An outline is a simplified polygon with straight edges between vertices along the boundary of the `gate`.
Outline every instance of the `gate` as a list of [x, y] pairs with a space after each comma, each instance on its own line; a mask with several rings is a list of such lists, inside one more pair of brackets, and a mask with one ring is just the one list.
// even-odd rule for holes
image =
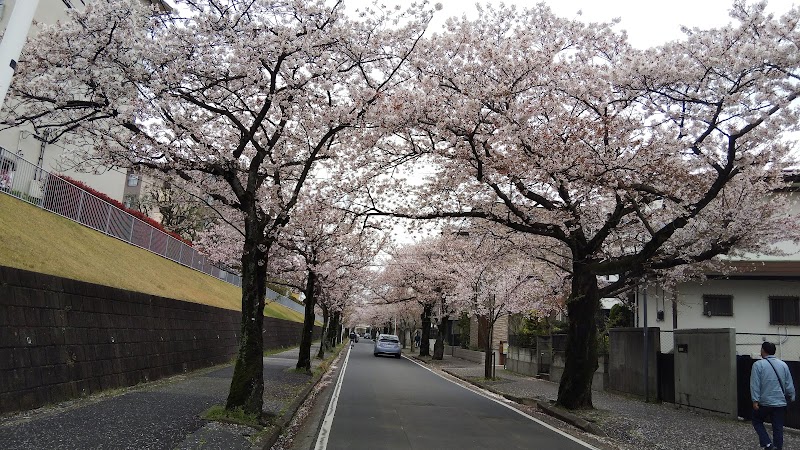
[[675, 396], [674, 357], [674, 353], [663, 353], [659, 352], [657, 355], [657, 369], [658, 391], [658, 397], [661, 402], [675, 403]]
[[[752, 419], [752, 400], [750, 394], [750, 376], [752, 367], [756, 360], [747, 355], [741, 355], [737, 357], [737, 405], [738, 415], [747, 420]], [[800, 401], [795, 401], [789, 405], [787, 411], [785, 425], [792, 428], [800, 428]], [[796, 399], [800, 400], [800, 394], [797, 393], [798, 379], [800, 376], [800, 361], [784, 361], [788, 366], [795, 385]]]
[[538, 372], [540, 374], [549, 374], [552, 357], [552, 342], [550, 336], [538, 336], [536, 340]]

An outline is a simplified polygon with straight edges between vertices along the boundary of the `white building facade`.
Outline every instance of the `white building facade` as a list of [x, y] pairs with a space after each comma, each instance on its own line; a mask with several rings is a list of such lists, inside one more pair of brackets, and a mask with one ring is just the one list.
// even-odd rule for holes
[[[800, 362], [800, 249], [795, 242], [780, 242], [776, 244], [789, 254], [784, 256], [752, 255], [732, 262], [732, 271], [724, 276], [720, 274], [708, 274], [703, 282], [687, 282], [676, 287], [672, 293], [650, 283], [646, 290], [641, 286], [636, 294], [636, 326], [660, 327], [661, 352], [673, 351], [672, 331], [678, 329], [735, 328], [737, 354], [759, 357], [761, 342], [768, 341], [775, 343], [778, 349], [777, 357]], [[800, 198], [796, 192], [798, 176], [792, 174], [789, 179], [793, 186], [780, 194]], [[800, 210], [795, 201], [790, 212], [792, 217], [798, 217]]]
[[[37, 176], [28, 174], [21, 180], [23, 173], [17, 173], [18, 157], [23, 159], [50, 173], [64, 175], [79, 181], [117, 201], [125, 202], [125, 189], [129, 181], [124, 169], [112, 169], [86, 161], [76, 149], [58, 142], [47, 144], [47, 136], [38, 135], [32, 128], [27, 126], [0, 130], [0, 188], [7, 188], [36, 197], [40, 195], [41, 187]], [[55, 24], [61, 21], [69, 20], [67, 11], [72, 8], [83, 8], [84, 4], [83, 0], [39, 0], [33, 17], [34, 21], [27, 34], [32, 37], [38, 30], [37, 24]], [[28, 0], [0, 0], [0, 29], [5, 34], [16, 4], [24, 5]], [[160, 0], [148, 0], [157, 2], [163, 8], [169, 7]]]

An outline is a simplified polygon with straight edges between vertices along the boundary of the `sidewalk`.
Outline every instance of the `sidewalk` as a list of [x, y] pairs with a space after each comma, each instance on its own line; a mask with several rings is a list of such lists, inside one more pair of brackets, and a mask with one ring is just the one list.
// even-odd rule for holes
[[[199, 417], [211, 406], [225, 404], [233, 371], [233, 365], [219, 366], [142, 385], [17, 414], [0, 420], [0, 448], [5, 450], [28, 449], [86, 449], [90, 448], [117, 449], [247, 449], [267, 447], [282, 426], [274, 426], [262, 432], [243, 426], [207, 421]], [[294, 371], [298, 352], [296, 348], [264, 358], [264, 410], [276, 417], [273, 422], [281, 425], [293, 415], [296, 408], [319, 377], [314, 377]], [[312, 358], [314, 368], [319, 367], [322, 361]], [[318, 345], [311, 347], [314, 356]]]
[[[759, 448], [757, 437], [750, 423], [681, 409], [671, 404], [646, 403], [640, 400], [605, 392], [593, 391], [594, 410], [569, 412], [587, 421], [623, 447], [634, 449], [660, 449], [669, 450], [679, 448], [704, 449], [726, 449], [747, 450]], [[490, 391], [531, 404], [538, 402], [547, 405], [556, 400], [558, 392], [558, 384], [506, 371], [501, 365], [496, 367], [496, 381], [485, 381], [483, 364], [445, 355], [444, 360], [436, 361], [424, 358], [423, 362]], [[800, 436], [785, 433], [785, 448], [800, 448]], [[408, 355], [418, 358], [416, 353]]]

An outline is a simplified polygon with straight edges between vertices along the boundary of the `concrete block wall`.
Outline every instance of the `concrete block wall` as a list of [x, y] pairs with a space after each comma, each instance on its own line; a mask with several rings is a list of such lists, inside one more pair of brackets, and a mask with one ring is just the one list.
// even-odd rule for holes
[[698, 329], [676, 330], [674, 334], [675, 346], [675, 398], [678, 405], [722, 413], [736, 419], [738, 413], [737, 402], [736, 333], [734, 328], [724, 328], [722, 329]]
[[531, 376], [537, 376], [539, 373], [537, 350], [533, 348], [526, 348], [514, 346], [510, 346], [506, 360], [506, 366], [508, 370], [519, 373]]
[[[539, 372], [537, 353], [536, 349], [516, 347], [511, 346], [509, 350], [506, 366], [508, 370], [530, 376], [537, 376]], [[592, 389], [600, 391], [604, 390], [608, 384], [608, 355], [601, 355], [598, 359], [598, 367], [593, 377]], [[565, 353], [562, 351], [554, 351], [552, 357], [552, 361], [550, 367], [549, 380], [558, 384], [563, 376], [565, 365]]]
[[[645, 397], [644, 365], [644, 334], [642, 328], [611, 328], [609, 332], [608, 390], [632, 394]], [[660, 339], [660, 327], [648, 327], [648, 376], [647, 389], [649, 399], [656, 399], [658, 394], [657, 355], [661, 348]]]
[[[241, 318], [240, 312], [129, 291], [0, 266], [0, 413], [29, 409], [106, 390], [127, 386], [230, 361], [238, 353], [238, 336]], [[265, 317], [264, 340], [266, 349], [298, 345], [303, 324]]]

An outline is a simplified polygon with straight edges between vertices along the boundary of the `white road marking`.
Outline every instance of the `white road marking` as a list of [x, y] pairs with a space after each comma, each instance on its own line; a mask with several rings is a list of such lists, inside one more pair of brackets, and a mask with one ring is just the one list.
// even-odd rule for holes
[[404, 358], [412, 362], [434, 374], [450, 382], [467, 390], [497, 403], [519, 414], [528, 419], [537, 423], [542, 426], [592, 450], [600, 450], [591, 445], [540, 420], [535, 418], [516, 408], [504, 402], [490, 396], [479, 390], [481, 388], [472, 389], [453, 380], [444, 375], [433, 370], [410, 357], [404, 355]]
[[334, 391], [327, 410], [315, 446], [315, 450], [324, 450], [326, 449], [340, 393], [347, 365], [352, 348], [352, 346], [348, 351], [343, 363], [340, 374], [335, 386]]

